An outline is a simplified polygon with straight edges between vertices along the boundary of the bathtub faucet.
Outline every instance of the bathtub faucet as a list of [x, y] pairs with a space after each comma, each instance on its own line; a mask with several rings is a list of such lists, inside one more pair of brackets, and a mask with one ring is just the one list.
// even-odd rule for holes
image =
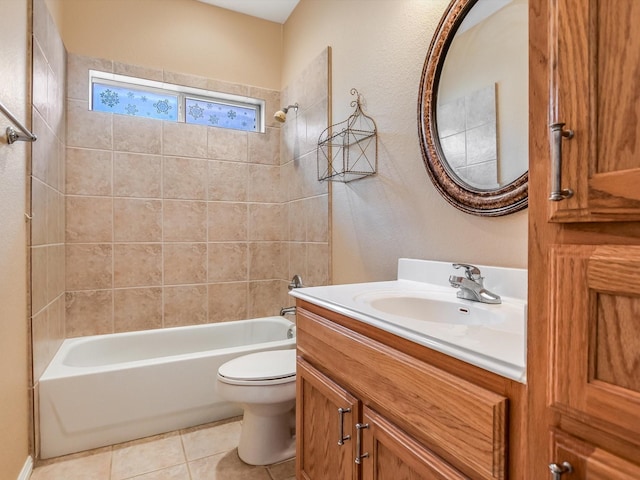
[[300, 288], [304, 286], [302, 282], [302, 279], [300, 275], [296, 274], [295, 274], [292, 279], [288, 286], [288, 290], [291, 290], [296, 288]]
[[295, 314], [296, 312], [296, 307], [294, 306], [290, 306], [292, 307], [285, 307], [280, 310], [280, 315], [283, 316], [287, 314]]

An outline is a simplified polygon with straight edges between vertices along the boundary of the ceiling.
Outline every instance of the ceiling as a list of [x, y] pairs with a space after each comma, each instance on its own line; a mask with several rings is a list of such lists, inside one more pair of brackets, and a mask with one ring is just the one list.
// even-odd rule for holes
[[286, 21], [290, 14], [300, 0], [199, 0], [199, 1], [219, 7], [282, 24]]

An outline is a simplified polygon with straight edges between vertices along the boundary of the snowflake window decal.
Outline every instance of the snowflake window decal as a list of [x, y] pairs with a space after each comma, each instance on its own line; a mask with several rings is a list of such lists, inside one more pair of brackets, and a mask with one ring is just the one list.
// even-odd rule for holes
[[100, 93], [101, 101], [101, 102], [109, 107], [113, 107], [120, 102], [118, 97], [119, 97], [117, 93], [109, 89], [108, 89], [103, 92]]
[[135, 114], [139, 111], [138, 110], [136, 106], [132, 104], [128, 104], [126, 108], [125, 109], [126, 112], [131, 115], [137, 115]]
[[202, 118], [204, 113], [204, 109], [202, 108], [196, 103], [195, 105], [189, 106], [189, 114], [195, 119]]
[[162, 113], [167, 114], [173, 107], [170, 105], [168, 100], [160, 100], [152, 105], [157, 109], [157, 113], [162, 114]]
[[233, 110], [229, 110], [229, 113], [228, 111], [227, 115], [232, 121], [237, 115], [237, 113]]

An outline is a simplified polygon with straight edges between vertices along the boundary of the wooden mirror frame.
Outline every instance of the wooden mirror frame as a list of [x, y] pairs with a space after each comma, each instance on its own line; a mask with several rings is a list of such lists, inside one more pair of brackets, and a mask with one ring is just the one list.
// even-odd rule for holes
[[428, 173], [434, 185], [442, 195], [451, 205], [464, 212], [480, 216], [502, 216], [522, 210], [528, 206], [528, 170], [514, 181], [497, 189], [491, 190], [476, 189], [466, 184], [454, 174], [447, 162], [441, 147], [437, 130], [436, 117], [437, 96], [440, 76], [447, 52], [459, 25], [469, 10], [476, 4], [478, 0], [452, 0], [440, 21], [428, 51], [423, 69], [420, 83], [418, 107], [418, 121], [421, 152]]

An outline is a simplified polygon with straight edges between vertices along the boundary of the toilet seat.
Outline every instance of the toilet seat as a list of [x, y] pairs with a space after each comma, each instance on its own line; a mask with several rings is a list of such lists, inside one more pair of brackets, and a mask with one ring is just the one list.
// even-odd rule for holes
[[288, 349], [286, 350], [278, 350], [259, 352], [238, 357], [223, 364], [218, 371], [218, 379], [225, 383], [235, 385], [274, 385], [287, 383], [295, 381], [296, 373], [296, 349]]

